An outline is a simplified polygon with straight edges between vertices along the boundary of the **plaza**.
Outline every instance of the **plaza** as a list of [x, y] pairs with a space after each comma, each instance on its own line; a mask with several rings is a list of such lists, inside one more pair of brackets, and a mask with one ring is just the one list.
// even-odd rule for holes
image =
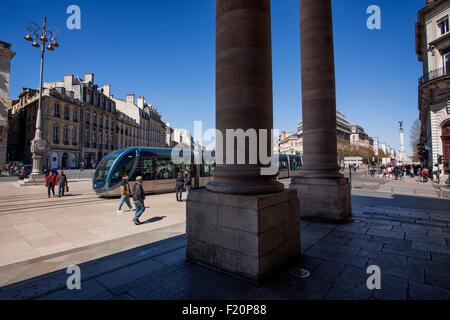
[[[448, 107], [446, 91], [449, 60], [449, 0], [423, 0], [420, 8], [405, 2], [401, 7], [410, 24], [390, 21], [400, 33], [388, 32], [399, 48], [383, 47], [375, 42], [377, 30], [390, 28], [379, 6], [338, 8], [332, 0], [303, 0], [290, 3], [267, 0], [218, 0], [200, 5], [181, 3], [167, 17], [160, 13], [171, 7], [157, 2], [142, 3], [142, 11], [159, 13], [149, 21], [125, 15], [122, 21], [137, 31], [126, 35], [132, 44], [138, 39], [142, 48], [119, 46], [109, 52], [100, 42], [90, 43], [86, 35], [86, 46], [103, 55], [83, 62], [108, 78], [96, 83], [93, 72], [86, 73], [82, 81], [76, 74], [66, 74], [63, 81], [44, 81], [44, 54], [67, 44], [66, 58], [74, 41], [73, 34], [63, 32], [65, 42], [58, 40], [59, 31], [47, 25], [47, 13], [43, 13], [42, 25], [27, 23], [24, 40], [41, 51], [39, 89], [24, 86], [17, 99], [9, 99], [9, 73], [14, 53], [9, 42], [2, 42], [2, 69], [6, 76], [1, 94], [3, 115], [2, 131], [9, 130], [0, 152], [9, 162], [0, 181], [0, 299], [13, 300], [450, 300], [450, 188], [438, 179], [448, 163]], [[214, 145], [204, 145], [186, 129], [171, 128], [158, 110], [181, 124], [196, 123], [199, 118], [215, 128]], [[416, 102], [416, 73], [400, 48], [407, 48], [412, 33], [416, 31], [416, 52], [424, 67]], [[136, 210], [118, 210], [118, 199], [99, 196], [132, 196]], [[298, 125], [298, 134], [267, 138], [276, 127]], [[190, 163], [194, 156], [214, 151], [214, 163]], [[351, 24], [358, 13], [369, 14], [367, 23], [358, 31]], [[176, 12], [190, 11], [191, 22], [180, 27]], [[391, 53], [376, 70], [366, 61], [380, 59], [383, 49]], [[404, 123], [412, 123], [408, 152], [405, 148]], [[25, 65], [24, 50], [17, 45], [16, 62]], [[177, 146], [192, 150], [181, 163]], [[143, 96], [137, 97], [131, 87], [162, 104], [157, 107]], [[52, 197], [48, 188], [57, 185], [63, 197]], [[394, 141], [399, 138], [400, 151], [379, 141]], [[365, 54], [349, 50], [357, 39]], [[395, 66], [401, 79], [385, 78]], [[407, 108], [419, 103], [419, 119]], [[111, 91], [110, 79], [116, 83], [119, 100]], [[17, 73], [21, 83], [30, 82], [25, 73]], [[181, 201], [177, 196], [183, 189], [190, 190]], [[42, 174], [59, 168], [57, 177]], [[81, 70], [67, 58], [67, 68]], [[152, 32], [163, 25], [168, 33]], [[87, 26], [91, 36], [99, 26]], [[49, 74], [54, 76], [57, 70], [50, 64]], [[297, 12], [287, 24], [287, 13]], [[12, 89], [17, 93], [19, 81], [14, 81]], [[378, 111], [376, 117], [362, 108]], [[91, 13], [100, 12], [90, 2]], [[280, 42], [285, 42], [287, 50], [280, 50]], [[281, 76], [281, 66], [290, 72]], [[358, 118], [347, 121], [343, 114]], [[119, 37], [124, 28], [113, 31]], [[439, 123], [432, 117], [439, 111]], [[15, 173], [25, 181], [18, 183]]]
[[[173, 194], [153, 195], [148, 197], [148, 207], [144, 217], [148, 223], [137, 227], [131, 223], [131, 211], [118, 216], [115, 211], [118, 199], [100, 199], [91, 192], [89, 180], [73, 181], [68, 198], [47, 200], [44, 187], [19, 188], [13, 180], [0, 182], [5, 193], [1, 200], [1, 234], [11, 240], [2, 240], [0, 262], [0, 299], [7, 299], [220, 299], [264, 300], [271, 299], [319, 300], [374, 299], [391, 300], [450, 299], [450, 278], [448, 272], [450, 264], [450, 213], [448, 209], [449, 198], [440, 198], [440, 192], [430, 184], [419, 184], [413, 178], [403, 182], [368, 177], [361, 171], [353, 181], [353, 217], [348, 223], [335, 225], [308, 220], [301, 220], [301, 237], [302, 253], [288, 266], [259, 286], [186, 260], [186, 226], [185, 203], [177, 203]], [[69, 265], [79, 265], [83, 284], [81, 290], [68, 290], [66, 286], [67, 275], [66, 270]], [[381, 290], [369, 290], [366, 285], [368, 276], [366, 268], [370, 265], [379, 265], [381, 272]], [[298, 278], [299, 268], [310, 271], [310, 278]], [[285, 186], [290, 182], [283, 179]]]

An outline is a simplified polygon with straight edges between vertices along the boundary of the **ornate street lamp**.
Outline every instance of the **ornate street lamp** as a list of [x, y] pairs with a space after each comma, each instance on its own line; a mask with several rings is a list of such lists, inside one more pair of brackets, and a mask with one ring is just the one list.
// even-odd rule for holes
[[42, 159], [45, 153], [47, 147], [47, 143], [42, 136], [42, 101], [43, 81], [44, 61], [44, 57], [46, 49], [52, 51], [59, 46], [56, 40], [58, 33], [56, 29], [47, 29], [46, 17], [44, 17], [42, 27], [32, 22], [29, 22], [26, 27], [27, 33], [24, 38], [27, 41], [31, 42], [33, 47], [41, 49], [40, 74], [39, 96], [36, 120], [36, 125], [35, 136], [31, 143], [31, 150], [33, 162], [33, 168], [30, 177], [31, 180], [36, 180], [43, 177], [43, 166]]

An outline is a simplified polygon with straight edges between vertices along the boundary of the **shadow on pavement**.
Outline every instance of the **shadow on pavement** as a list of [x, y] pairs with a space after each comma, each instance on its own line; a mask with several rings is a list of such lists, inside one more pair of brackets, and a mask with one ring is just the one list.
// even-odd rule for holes
[[147, 224], [157, 222], [162, 220], [168, 216], [159, 216], [157, 217], [153, 217], [141, 223], [142, 224]]

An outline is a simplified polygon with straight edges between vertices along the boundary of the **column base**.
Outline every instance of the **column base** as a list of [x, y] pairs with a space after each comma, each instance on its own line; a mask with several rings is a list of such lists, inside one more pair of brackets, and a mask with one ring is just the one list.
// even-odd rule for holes
[[278, 193], [262, 195], [236, 195], [211, 192], [205, 189], [190, 191], [187, 202], [187, 258], [191, 260], [224, 272], [258, 283], [270, 277], [278, 270], [300, 255], [300, 230], [299, 201], [295, 190], [288, 190]]
[[29, 178], [22, 180], [21, 179], [18, 183], [20, 187], [25, 186], [34, 186], [41, 185], [41, 186], [45, 184], [45, 175], [43, 174], [30, 174]]
[[352, 210], [351, 203], [351, 187], [347, 178], [314, 178], [294, 177], [289, 188], [297, 190], [300, 203], [300, 216], [303, 218], [312, 218], [332, 222], [344, 222], [350, 218]]

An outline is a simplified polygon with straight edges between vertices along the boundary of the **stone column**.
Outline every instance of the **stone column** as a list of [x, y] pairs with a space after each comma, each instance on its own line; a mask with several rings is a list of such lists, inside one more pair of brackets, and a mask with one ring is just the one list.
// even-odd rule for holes
[[[204, 190], [194, 190], [189, 193], [187, 204], [187, 258], [191, 260], [258, 283], [267, 278], [300, 253], [300, 230], [299, 203], [296, 190], [284, 190], [283, 185], [276, 181], [275, 175], [262, 175], [260, 170], [263, 166], [261, 161], [249, 162], [250, 150], [259, 144], [254, 140], [244, 146], [245, 162], [240, 165], [234, 156], [233, 161], [218, 165], [213, 174], [213, 179]], [[217, 17], [216, 78], [216, 127], [226, 137], [226, 129], [238, 129], [247, 130], [272, 129], [272, 82], [271, 49], [270, 0], [216, 0]], [[272, 149], [272, 138], [266, 140], [268, 150]], [[225, 150], [224, 159], [228, 156]]]
[[301, 55], [302, 75], [302, 102], [303, 124], [303, 165], [300, 175], [292, 180], [291, 187], [297, 189], [299, 194], [301, 216], [337, 221], [346, 220], [351, 214], [351, 198], [348, 180], [339, 173], [339, 167], [337, 163], [337, 142], [334, 56], [332, 18], [331, 0], [300, 0]]
[[[284, 189], [283, 185], [277, 181], [275, 175], [261, 175], [261, 163], [249, 163], [249, 145], [246, 145], [245, 155], [246, 159], [246, 164], [237, 164], [236, 158], [237, 148], [233, 147], [235, 155], [233, 163], [227, 162], [227, 143], [233, 143], [227, 140], [227, 130], [241, 129], [250, 134], [252, 130], [266, 129], [270, 138], [273, 125], [272, 66], [270, 0], [217, 0], [216, 31], [216, 129], [223, 134], [223, 157], [216, 153], [217, 157], [216, 162], [222, 160], [224, 164], [218, 164], [213, 174], [213, 181], [207, 186], [208, 190], [215, 192], [238, 194], [254, 194], [278, 192]], [[249, 143], [259, 151], [258, 140]], [[272, 151], [272, 139], [268, 138], [268, 149]]]
[[11, 50], [11, 44], [0, 41], [0, 74], [2, 75], [0, 78], [0, 166], [3, 167], [7, 162], [7, 154], [8, 122], [8, 111], [12, 108], [10, 97], [10, 91], [9, 93], [10, 85], [10, 74], [11, 62], [16, 53]]

